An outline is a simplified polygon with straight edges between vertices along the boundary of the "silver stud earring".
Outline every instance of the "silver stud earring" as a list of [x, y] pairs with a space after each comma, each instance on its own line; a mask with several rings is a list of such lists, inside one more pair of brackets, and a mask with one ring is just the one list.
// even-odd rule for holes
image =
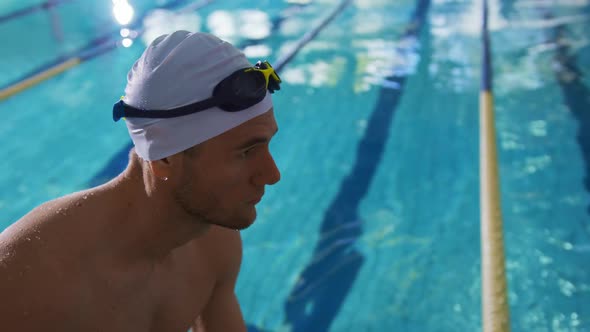
[[167, 181], [168, 179], [169, 178], [165, 177], [161, 179], [164, 181]]

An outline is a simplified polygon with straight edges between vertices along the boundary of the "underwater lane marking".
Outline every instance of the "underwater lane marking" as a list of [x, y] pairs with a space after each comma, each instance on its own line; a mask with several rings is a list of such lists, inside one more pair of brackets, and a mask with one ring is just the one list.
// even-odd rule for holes
[[[285, 304], [286, 320], [283, 325], [289, 326], [292, 332], [317, 331], [327, 331], [338, 314], [364, 262], [364, 258], [356, 246], [356, 241], [362, 234], [362, 222], [358, 214], [358, 206], [367, 193], [383, 154], [385, 144], [388, 139], [393, 116], [401, 98], [408, 73], [397, 76], [391, 76], [385, 79], [395, 85], [398, 89], [382, 86], [378, 100], [369, 120], [366, 130], [357, 147], [356, 159], [352, 170], [343, 180], [338, 193], [326, 212], [320, 230], [319, 241], [309, 262], [304, 269]], [[411, 19], [404, 32], [402, 39], [411, 38], [418, 39], [422, 27], [430, 4], [430, 0], [419, 0]], [[342, 224], [350, 224], [352, 227], [341, 227]]]

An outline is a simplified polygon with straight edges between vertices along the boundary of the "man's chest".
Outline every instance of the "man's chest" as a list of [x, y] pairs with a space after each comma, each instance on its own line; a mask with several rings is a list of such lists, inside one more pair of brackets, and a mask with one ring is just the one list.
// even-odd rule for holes
[[167, 274], [160, 279], [154, 282], [151, 287], [159, 296], [155, 302], [155, 306], [153, 312], [150, 331], [156, 332], [175, 331], [180, 331], [185, 332], [195, 321], [207, 304], [213, 293], [215, 285], [215, 274], [205, 268], [197, 268], [188, 266], [174, 274]]
[[84, 329], [88, 331], [121, 331], [186, 332], [207, 304], [213, 292], [216, 278], [215, 274], [204, 261], [194, 260], [179, 260], [170, 265], [157, 267], [148, 277], [136, 275], [112, 278], [110, 282], [106, 279], [96, 283], [91, 295], [85, 298], [91, 301], [85, 305], [79, 306], [91, 310], [80, 313], [79, 317], [87, 317], [86, 322], [95, 322], [96, 329]]

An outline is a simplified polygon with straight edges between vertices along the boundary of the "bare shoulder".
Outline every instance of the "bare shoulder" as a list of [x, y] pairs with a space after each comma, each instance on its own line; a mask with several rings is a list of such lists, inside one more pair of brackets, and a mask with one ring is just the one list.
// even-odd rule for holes
[[3, 262], [2, 267], [24, 264], [31, 266], [43, 266], [54, 263], [73, 254], [71, 249], [75, 248], [78, 253], [82, 249], [79, 245], [89, 241], [81, 239], [89, 230], [86, 216], [90, 214], [85, 207], [79, 200], [84, 200], [78, 197], [79, 192], [44, 203], [32, 210], [6, 229], [0, 235], [0, 262]]
[[52, 232], [57, 234], [58, 230], [53, 230], [60, 225], [67, 216], [65, 216], [65, 205], [62, 198], [47, 202], [37, 207], [15, 222], [6, 229], [0, 234], [0, 251], [5, 254], [0, 257], [5, 264], [9, 258], [11, 263], [17, 260], [27, 260], [31, 258], [29, 254], [33, 254], [43, 247], [54, 242], [50, 240]]
[[[6, 324], [21, 322], [30, 315], [34, 315], [39, 318], [34, 321], [28, 320], [28, 324], [33, 324], [37, 321], [47, 320], [50, 314], [50, 308], [56, 308], [64, 297], [63, 291], [70, 282], [67, 272], [63, 267], [73, 260], [74, 250], [68, 250], [68, 237], [76, 233], [68, 231], [66, 227], [68, 216], [61, 213], [66, 206], [63, 199], [58, 199], [44, 204], [31, 211], [0, 234], [0, 294], [0, 298], [6, 299], [10, 297], [11, 301], [0, 301], [0, 310], [10, 319]], [[29, 328], [37, 328], [32, 325]]]
[[[17, 272], [21, 277], [12, 281], [24, 284], [28, 282], [34, 283], [42, 278], [60, 277], [64, 270], [63, 266], [68, 266], [72, 269], [77, 269], [76, 263], [80, 261], [79, 257], [84, 256], [87, 251], [92, 249], [93, 244], [98, 242], [93, 238], [99, 223], [94, 222], [102, 217], [95, 199], [91, 199], [95, 191], [89, 190], [68, 195], [45, 203], [32, 210], [5, 230], [0, 235], [0, 285], [2, 280], [10, 277]], [[31, 279], [26, 278], [29, 274]]]
[[20, 248], [19, 256], [23, 254], [22, 250], [26, 248], [34, 249], [40, 246], [53, 245], [68, 243], [72, 241], [63, 241], [65, 237], [71, 237], [76, 234], [77, 229], [82, 230], [84, 227], [82, 223], [78, 221], [88, 213], [83, 211], [87, 210], [82, 202], [84, 195], [90, 195], [80, 192], [58, 198], [39, 205], [10, 226], [0, 234], [0, 248], [11, 248], [16, 246]]

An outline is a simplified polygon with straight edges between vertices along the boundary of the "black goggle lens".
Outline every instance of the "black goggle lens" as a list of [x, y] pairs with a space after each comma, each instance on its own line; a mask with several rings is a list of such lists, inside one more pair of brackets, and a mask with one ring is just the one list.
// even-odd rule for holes
[[213, 92], [213, 96], [218, 100], [223, 101], [218, 107], [226, 111], [233, 112], [242, 110], [254, 105], [261, 101], [266, 96], [266, 82], [263, 74], [259, 72], [251, 72], [245, 73], [240, 71], [233, 74], [229, 77], [225, 79], [217, 85]]

